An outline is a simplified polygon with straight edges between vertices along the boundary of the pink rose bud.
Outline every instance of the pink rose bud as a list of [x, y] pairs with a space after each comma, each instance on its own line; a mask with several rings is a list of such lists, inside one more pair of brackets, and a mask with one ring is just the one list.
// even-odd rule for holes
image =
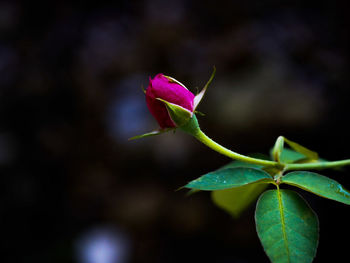
[[170, 128], [174, 128], [178, 126], [170, 116], [165, 102], [170, 103], [183, 108], [188, 111], [192, 114], [194, 110], [194, 101], [195, 95], [192, 93], [179, 82], [173, 79], [162, 74], [157, 74], [154, 79], [150, 79], [149, 85], [146, 91], [146, 102], [149, 109], [151, 113], [155, 118], [159, 124], [161, 129]]

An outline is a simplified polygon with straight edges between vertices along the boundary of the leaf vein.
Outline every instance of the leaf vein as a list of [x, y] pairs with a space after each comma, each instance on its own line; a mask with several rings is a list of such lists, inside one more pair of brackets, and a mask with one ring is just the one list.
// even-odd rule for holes
[[285, 220], [284, 215], [284, 210], [282, 200], [281, 193], [279, 188], [277, 188], [277, 192], [278, 202], [281, 219], [281, 223], [283, 235], [284, 243], [288, 259], [288, 262], [290, 262], [290, 254], [287, 237], [286, 230]]

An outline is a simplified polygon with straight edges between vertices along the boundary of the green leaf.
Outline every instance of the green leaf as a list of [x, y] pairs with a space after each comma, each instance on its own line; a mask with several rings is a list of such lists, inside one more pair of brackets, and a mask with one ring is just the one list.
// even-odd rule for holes
[[318, 153], [310, 150], [303, 146], [299, 144], [289, 140], [287, 138], [283, 137], [285, 142], [294, 150], [304, 155], [310, 159], [315, 160], [319, 159], [318, 158]]
[[[248, 163], [241, 161], [235, 161], [231, 162], [219, 169], [230, 168], [243, 167], [254, 168], [262, 170], [266, 172], [272, 176], [270, 177], [274, 177], [280, 170], [273, 167], [265, 167], [261, 165], [254, 164]], [[264, 154], [258, 154], [260, 153], [256, 154], [249, 155], [250, 157], [262, 159], [267, 160], [269, 160], [268, 156]]]
[[280, 156], [280, 161], [283, 163], [292, 163], [297, 162], [306, 158], [306, 156], [300, 153], [290, 149], [284, 148], [281, 153]]
[[346, 204], [350, 205], [350, 192], [344, 189], [343, 186], [336, 181], [327, 177], [321, 175], [313, 172], [299, 171], [295, 171], [285, 175], [281, 178], [281, 182], [284, 183], [295, 186], [323, 197], [340, 202]]
[[222, 169], [206, 174], [197, 179], [192, 181], [183, 187], [192, 189], [205, 190], [219, 190], [237, 187], [245, 185], [256, 182], [267, 183], [275, 183], [271, 177], [267, 172], [253, 168], [237, 167], [239, 168], [234, 168]]
[[188, 123], [188, 122], [192, 117], [192, 112], [178, 105], [171, 103], [159, 98], [156, 99], [164, 103], [166, 107], [171, 118], [176, 125], [177, 126], [179, 127], [183, 126]]
[[[196, 189], [190, 189], [187, 193], [186, 195], [189, 196], [198, 192], [200, 192], [200, 190]], [[184, 187], [180, 187], [179, 190], [183, 188]]]
[[[319, 159], [318, 154], [315, 152], [308, 149], [307, 148], [287, 139], [287, 138], [281, 136], [280, 135], [276, 141], [274, 148], [271, 151], [272, 158], [277, 161], [279, 160], [280, 162], [285, 163], [306, 163], [318, 161], [320, 161], [323, 159]], [[292, 149], [290, 149], [284, 148], [284, 142], [289, 145]]]
[[[216, 170], [215, 171], [215, 172], [221, 170], [229, 168], [245, 167], [248, 168], [256, 168], [258, 169], [263, 166], [255, 164], [248, 163], [236, 160], [234, 160]], [[200, 191], [199, 189], [191, 189], [187, 194], [187, 195], [191, 195]], [[259, 154], [259, 156], [262, 156], [262, 154]], [[184, 187], [180, 187], [181, 190]]]
[[315, 257], [319, 238], [318, 233], [319, 227], [317, 215], [315, 213], [301, 196], [293, 191], [287, 190], [281, 190], [277, 189], [264, 192], [258, 200], [256, 210], [255, 217], [257, 233], [267, 255], [273, 263], [307, 263], [312, 262], [313, 258]]
[[280, 162], [280, 156], [283, 150], [284, 144], [284, 138], [283, 136], [279, 136], [276, 141], [274, 147], [272, 151], [273, 160], [278, 161], [276, 162]]
[[235, 218], [238, 218], [244, 210], [256, 200], [263, 190], [265, 190], [268, 184], [255, 183], [250, 184], [239, 187], [229, 189], [212, 191], [211, 196], [213, 201], [216, 205], [230, 214]]

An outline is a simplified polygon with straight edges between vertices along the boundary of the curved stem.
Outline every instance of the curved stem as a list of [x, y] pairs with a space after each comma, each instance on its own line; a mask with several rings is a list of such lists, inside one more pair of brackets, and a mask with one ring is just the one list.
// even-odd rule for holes
[[274, 161], [265, 160], [261, 159], [254, 158], [239, 154], [228, 149], [222, 146], [214, 141], [205, 134], [199, 129], [197, 129], [195, 133], [192, 134], [194, 137], [207, 146], [212, 149], [230, 158], [237, 160], [243, 161], [249, 163], [266, 166], [282, 167], [280, 166], [282, 165]]
[[[245, 162], [264, 166], [268, 166], [276, 168], [282, 172], [293, 170], [321, 169], [341, 167], [341, 166], [350, 165], [350, 159], [343, 160], [337, 161], [326, 162], [300, 163], [294, 163], [290, 164], [267, 160], [249, 157], [232, 151], [215, 142], [204, 133], [203, 133], [200, 128], [196, 117], [194, 113], [192, 117], [185, 125], [180, 127], [183, 131], [190, 134], [205, 145], [221, 154], [233, 159]], [[291, 143], [300, 150], [301, 147], [304, 152], [306, 151], [313, 154], [311, 151], [293, 142], [289, 141], [289, 145]]]
[[284, 171], [295, 170], [314, 169], [321, 169], [334, 168], [343, 166], [348, 165], [350, 165], [350, 159], [346, 159], [346, 160], [335, 161], [327, 162], [320, 162], [308, 163], [296, 164], [298, 163], [292, 164], [286, 164], [284, 170]]

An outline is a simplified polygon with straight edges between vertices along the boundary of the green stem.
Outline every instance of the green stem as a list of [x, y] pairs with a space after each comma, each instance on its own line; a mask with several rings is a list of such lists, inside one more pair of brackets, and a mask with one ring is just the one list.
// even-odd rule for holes
[[[325, 162], [301, 163], [292, 163], [294, 164], [281, 163], [274, 161], [260, 159], [254, 158], [239, 154], [228, 149], [219, 144], [214, 141], [201, 131], [195, 114], [193, 114], [193, 117], [184, 125], [180, 127], [183, 131], [188, 133], [195, 137], [198, 140], [210, 148], [230, 158], [241, 161], [258, 165], [274, 167], [281, 171], [286, 172], [286, 171], [295, 170], [321, 169], [341, 167], [341, 166], [350, 165], [350, 159], [337, 161]], [[299, 149], [302, 146], [297, 145]], [[304, 150], [310, 151], [303, 147]]]
[[350, 159], [346, 159], [346, 160], [335, 161], [327, 162], [320, 162], [308, 163], [296, 164], [285, 164], [284, 172], [285, 171], [294, 170], [298, 170], [317, 169], [321, 169], [334, 168], [343, 166], [348, 165], [350, 165]]
[[194, 137], [207, 146], [212, 149], [228, 157], [233, 159], [238, 160], [249, 163], [266, 166], [271, 166], [278, 167], [282, 165], [274, 161], [265, 160], [261, 159], [254, 158], [239, 154], [228, 149], [222, 146], [214, 141], [205, 134], [199, 129], [197, 129], [195, 133], [192, 134]]

